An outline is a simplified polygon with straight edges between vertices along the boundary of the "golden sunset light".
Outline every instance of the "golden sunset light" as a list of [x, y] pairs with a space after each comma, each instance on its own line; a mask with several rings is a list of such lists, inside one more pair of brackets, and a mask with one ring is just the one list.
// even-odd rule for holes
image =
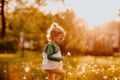
[[0, 80], [120, 80], [120, 0], [0, 0]]
[[60, 11], [67, 9], [73, 9], [75, 12], [77, 16], [77, 17], [82, 18], [84, 18], [87, 22], [88, 23], [90, 28], [91, 28], [96, 25], [101, 25], [106, 22], [109, 21], [110, 21], [117, 18], [118, 16], [118, 10], [120, 7], [120, 0], [64, 0], [65, 4], [65, 6], [63, 5], [61, 1], [57, 2], [58, 3], [52, 2], [49, 0], [47, 0], [48, 5], [45, 7], [40, 9], [43, 11], [49, 12], [50, 11], [54, 14], [55, 14]]

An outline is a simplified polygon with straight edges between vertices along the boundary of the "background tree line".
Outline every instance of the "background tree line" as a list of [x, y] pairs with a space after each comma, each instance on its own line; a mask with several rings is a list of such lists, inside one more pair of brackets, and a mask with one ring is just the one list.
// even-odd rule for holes
[[[17, 6], [16, 6], [14, 11], [12, 12], [8, 12], [9, 7], [6, 3], [5, 16], [6, 24], [6, 35], [5, 37], [0, 39], [0, 52], [14, 52], [18, 51], [20, 40], [20, 33], [23, 32], [24, 34], [24, 41], [27, 42], [31, 42], [32, 40], [32, 47], [29, 47], [28, 49], [36, 51], [43, 51], [43, 49], [46, 43], [47, 43], [46, 34], [47, 30], [52, 22], [56, 22], [62, 26], [65, 30], [67, 33], [65, 40], [61, 46], [61, 47], [64, 52], [64, 53], [69, 52], [70, 52], [75, 55], [88, 53], [91, 54], [95, 53], [96, 54], [104, 55], [105, 53], [99, 51], [100, 48], [104, 48], [99, 46], [98, 49], [94, 48], [94, 52], [89, 53], [88, 44], [88, 40], [89, 35], [91, 32], [89, 31], [87, 22], [83, 19], [79, 18], [77, 18], [75, 12], [70, 9], [68, 9], [64, 12], [58, 13], [55, 15], [50, 14], [52, 13], [46, 14], [45, 14], [42, 12], [37, 8], [32, 5], [30, 6], [26, 6], [27, 2], [22, 2], [22, 0], [14, 0], [17, 2]], [[118, 22], [113, 21], [108, 23], [110, 24], [101, 26], [104, 29], [110, 30], [114, 29], [115, 24], [116, 25], [118, 30], [119, 30], [120, 23]], [[47, 5], [46, 4], [44, 0], [43, 0], [36, 0], [36, 3], [39, 7]], [[102, 31], [99, 30], [95, 30], [97, 34], [98, 33]], [[11, 0], [7, 2], [10, 3], [8, 2], [13, 1]], [[1, 31], [1, 27], [0, 25], [0, 29]], [[107, 22], [106, 24], [108, 24]], [[111, 54], [110, 52], [109, 54]], [[98, 53], [99, 52], [101, 53]]]

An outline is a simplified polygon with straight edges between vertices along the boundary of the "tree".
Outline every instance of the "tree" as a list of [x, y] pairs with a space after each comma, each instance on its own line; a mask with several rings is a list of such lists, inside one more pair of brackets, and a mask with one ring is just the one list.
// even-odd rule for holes
[[1, 6], [1, 10], [2, 22], [2, 26], [1, 35], [0, 35], [2, 38], [5, 37], [5, 31], [6, 27], [5, 22], [4, 9], [5, 0], [1, 0], [0, 2]]
[[119, 29], [118, 27], [119, 31], [119, 49], [120, 47], [120, 8], [118, 11], [118, 15], [119, 19], [118, 25]]
[[62, 47], [62, 49], [63, 47], [65, 51], [69, 51], [73, 53], [77, 54], [81, 52], [84, 52], [85, 50], [86, 42], [87, 28], [87, 24], [85, 20], [77, 18], [76, 15], [73, 10], [68, 9], [67, 11], [66, 9], [66, 11], [62, 13], [57, 13], [59, 14], [55, 15], [54, 20], [55, 21], [59, 23], [65, 30], [67, 34], [64, 42], [62, 46], [61, 44]]

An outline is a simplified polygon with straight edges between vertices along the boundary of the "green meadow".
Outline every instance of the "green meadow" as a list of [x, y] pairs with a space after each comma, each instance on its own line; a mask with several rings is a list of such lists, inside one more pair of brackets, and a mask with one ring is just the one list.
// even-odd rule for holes
[[[64, 69], [66, 73], [65, 80], [120, 80], [120, 66], [119, 68], [120, 61], [120, 57], [118, 56], [74, 56], [70, 55], [72, 56], [67, 56], [64, 62]], [[26, 51], [24, 52], [24, 56], [22, 59], [19, 55], [15, 54], [11, 54], [3, 53], [5, 54], [0, 54], [0, 74], [1, 74], [0, 78], [4, 80], [48, 80], [48, 76], [46, 72], [44, 72], [41, 68], [42, 57], [40, 52], [36, 52]], [[59, 80], [59, 75], [57, 75], [56, 78], [56, 80]]]

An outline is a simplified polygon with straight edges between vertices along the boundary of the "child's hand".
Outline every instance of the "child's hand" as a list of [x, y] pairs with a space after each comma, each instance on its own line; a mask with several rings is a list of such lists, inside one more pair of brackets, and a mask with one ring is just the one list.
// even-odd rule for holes
[[67, 52], [66, 56], [71, 56], [71, 53], [69, 52]]
[[61, 58], [61, 61], [65, 60], [65, 57], [63, 55]]

